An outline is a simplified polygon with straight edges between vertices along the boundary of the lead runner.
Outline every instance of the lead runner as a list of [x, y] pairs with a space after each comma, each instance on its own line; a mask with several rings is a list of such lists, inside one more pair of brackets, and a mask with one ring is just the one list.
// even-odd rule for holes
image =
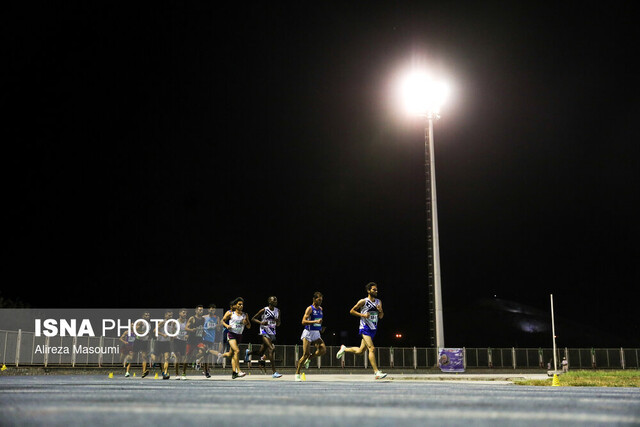
[[376, 283], [371, 282], [366, 285], [367, 297], [359, 300], [355, 306], [350, 310], [350, 314], [360, 318], [359, 334], [361, 335], [362, 339], [360, 347], [348, 347], [342, 345], [336, 356], [339, 360], [345, 352], [356, 354], [362, 354], [367, 348], [368, 352], [368, 357], [375, 374], [375, 379], [380, 379], [384, 378], [388, 375], [378, 370], [375, 356], [373, 339], [377, 331], [377, 326], [378, 320], [383, 318], [384, 314], [381, 301], [377, 298], [378, 290]]

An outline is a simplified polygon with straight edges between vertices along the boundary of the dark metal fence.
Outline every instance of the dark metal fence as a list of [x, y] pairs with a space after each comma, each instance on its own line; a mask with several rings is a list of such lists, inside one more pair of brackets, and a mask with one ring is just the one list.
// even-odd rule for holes
[[[82, 338], [68, 337], [36, 337], [33, 332], [17, 331], [0, 331], [0, 363], [9, 366], [121, 366], [124, 355], [122, 343], [116, 338], [102, 337], [86, 337]], [[464, 348], [465, 368], [553, 369], [553, 350], [549, 348]], [[640, 369], [640, 348], [557, 348], [556, 360], [559, 368], [561, 359], [565, 356], [572, 369]], [[377, 347], [376, 352], [376, 359], [380, 368], [424, 369], [437, 367], [438, 357], [436, 349], [419, 347]], [[324, 368], [366, 368], [369, 362], [366, 353], [358, 356], [347, 352], [341, 360], [336, 358], [338, 347], [328, 345], [326, 354], [313, 362], [313, 367]], [[302, 347], [298, 345], [276, 345], [275, 355], [278, 367], [294, 367], [302, 354]], [[105, 353], [74, 351], [78, 348], [102, 348], [119, 350]], [[255, 349], [255, 345], [241, 344], [241, 356], [247, 348]], [[136, 355], [133, 363], [140, 363], [140, 355]], [[212, 356], [211, 362], [216, 363]]]

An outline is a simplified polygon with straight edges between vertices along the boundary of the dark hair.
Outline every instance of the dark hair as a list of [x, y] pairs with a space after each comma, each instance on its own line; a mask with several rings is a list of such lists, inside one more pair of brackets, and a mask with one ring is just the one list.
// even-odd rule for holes
[[317, 291], [313, 293], [313, 299], [320, 298], [318, 297], [323, 297], [323, 294], [321, 292]]
[[235, 306], [237, 303], [241, 301], [244, 302], [244, 299], [242, 297], [238, 297], [236, 298], [232, 301], [230, 303], [231, 306]]
[[377, 284], [374, 282], [369, 282], [366, 286], [367, 293], [369, 291], [370, 291], [373, 286], [376, 286], [377, 288]]

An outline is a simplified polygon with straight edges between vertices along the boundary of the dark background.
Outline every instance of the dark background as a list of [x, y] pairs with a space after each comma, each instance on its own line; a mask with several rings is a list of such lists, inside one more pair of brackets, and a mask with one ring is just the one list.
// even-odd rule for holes
[[631, 2], [536, 4], [448, 2], [264, 2], [260, 5], [64, 3], [9, 10], [6, 15], [5, 116], [4, 160], [7, 258], [1, 296], [3, 304], [39, 307], [192, 307], [213, 302], [222, 307], [239, 294], [251, 315], [277, 294], [283, 314], [280, 343], [298, 343], [300, 319], [315, 290], [323, 292], [328, 344], [357, 343], [357, 319], [347, 315], [370, 281], [378, 282], [386, 314], [376, 344], [426, 346], [427, 327], [424, 123], [403, 113], [396, 100], [397, 80], [406, 69], [423, 66], [450, 82], [451, 95], [435, 128], [445, 341], [448, 346], [551, 346], [549, 294], [554, 294], [559, 346], [640, 346], [636, 309], [638, 276], [639, 146], [634, 130], [638, 115], [638, 55]]

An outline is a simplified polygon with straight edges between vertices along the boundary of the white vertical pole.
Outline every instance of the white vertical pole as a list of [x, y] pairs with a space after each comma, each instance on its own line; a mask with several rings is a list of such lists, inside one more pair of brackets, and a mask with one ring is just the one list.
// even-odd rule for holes
[[18, 367], [19, 365], [19, 361], [21, 342], [22, 335], [22, 331], [20, 328], [18, 331], [16, 346], [15, 362], [15, 366]]
[[445, 348], [444, 336], [442, 300], [440, 263], [439, 240], [437, 204], [435, 168], [435, 158], [433, 124], [433, 113], [428, 114], [428, 131], [430, 162], [430, 171], [432, 219], [432, 242], [433, 246], [434, 290], [435, 327], [436, 331], [436, 349]]
[[556, 345], [556, 337], [555, 330], [554, 313], [553, 296], [551, 293], [550, 297], [551, 305], [552, 328], [553, 342], [553, 353], [554, 367], [554, 371], [557, 371], [557, 366]]
[[[48, 367], [49, 354], [48, 350], [44, 352], [44, 366], [45, 368]], [[45, 350], [48, 349], [49, 348], [50, 342], [50, 337], [48, 336], [46, 336], [45, 341]]]
[[[71, 358], [72, 367], [75, 367], [76, 361], [76, 353], [72, 349]], [[74, 336], [73, 339], [72, 344], [74, 350], [77, 344], [77, 337]]]

